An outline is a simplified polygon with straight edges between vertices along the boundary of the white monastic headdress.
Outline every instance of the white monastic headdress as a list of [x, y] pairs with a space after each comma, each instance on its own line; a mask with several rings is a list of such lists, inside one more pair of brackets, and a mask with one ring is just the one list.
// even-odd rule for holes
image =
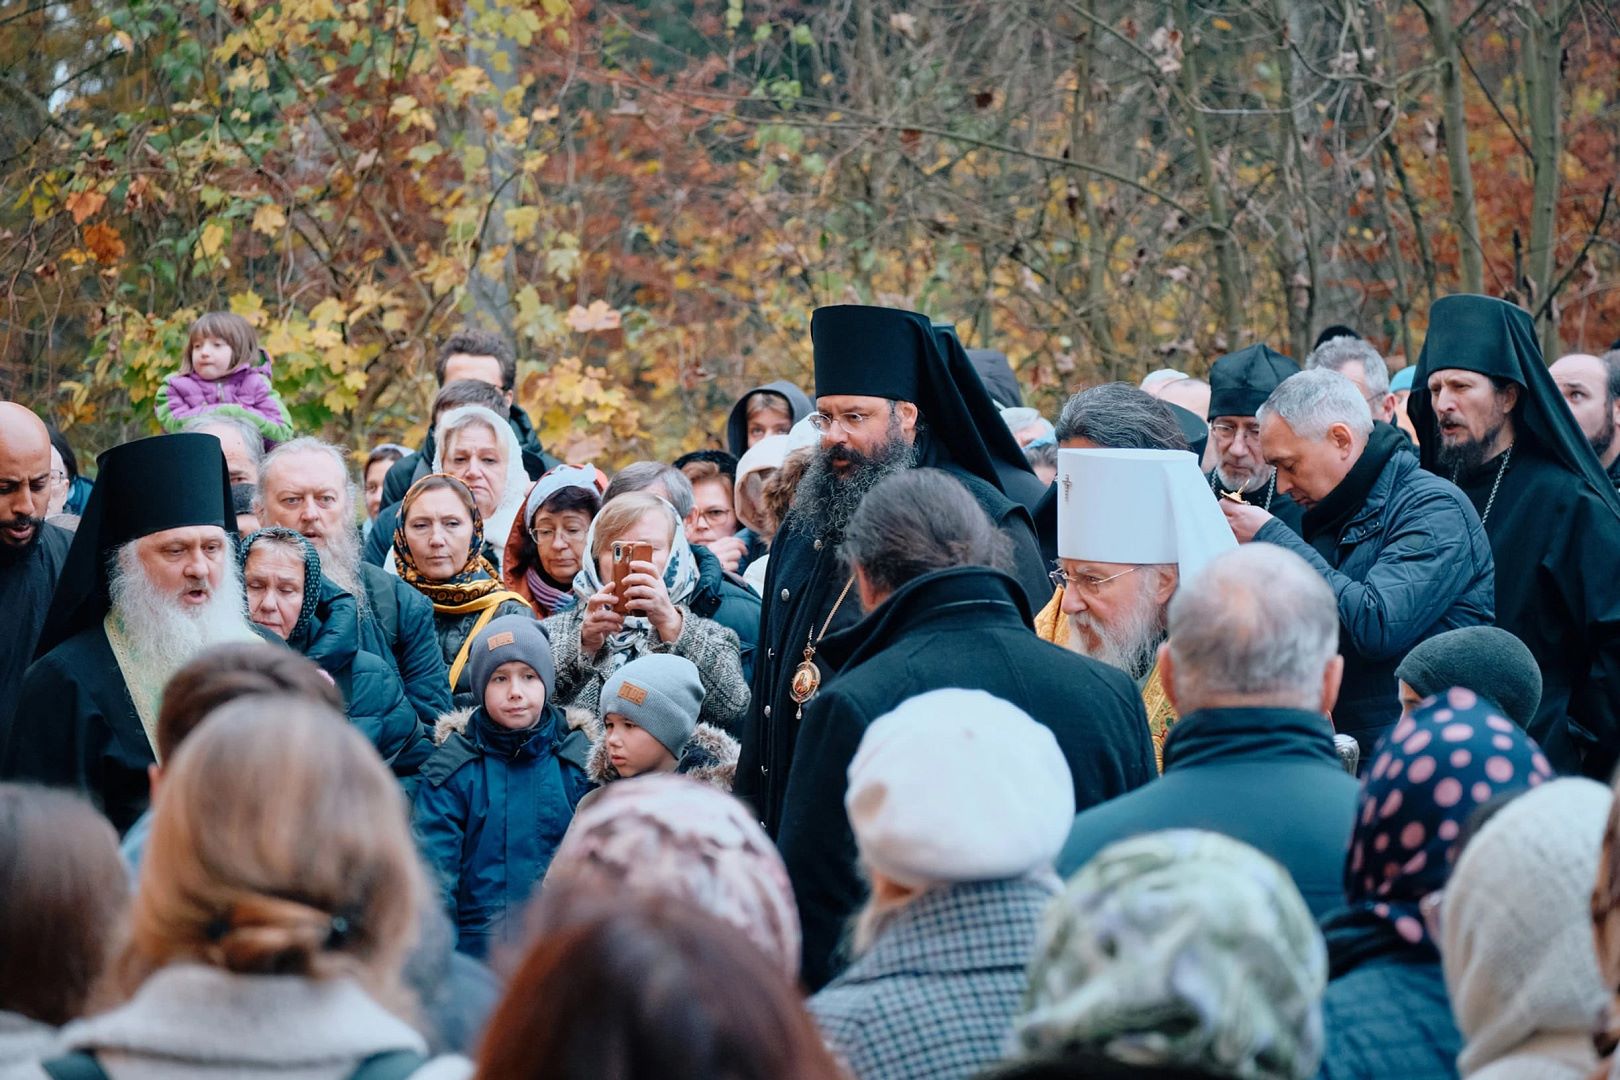
[[1237, 546], [1234, 536], [1191, 452], [1176, 450], [1130, 449], [1062, 449], [1058, 455], [1058, 553], [1061, 558], [1124, 564], [1178, 564], [1181, 582], [1189, 581], [1212, 558]]

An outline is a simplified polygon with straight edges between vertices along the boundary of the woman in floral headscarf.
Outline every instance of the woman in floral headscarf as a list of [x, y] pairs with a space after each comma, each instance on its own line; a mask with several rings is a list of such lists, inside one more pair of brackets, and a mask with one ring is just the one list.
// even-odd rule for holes
[[[730, 731], [749, 705], [749, 689], [742, 672], [739, 640], [734, 632], [691, 611], [687, 603], [696, 587], [699, 575], [679, 517], [669, 502], [645, 492], [630, 492], [611, 499], [592, 522], [585, 544], [586, 557], [574, 583], [577, 605], [545, 620], [557, 667], [556, 693], [559, 704], [586, 709], [599, 716], [611, 704], [599, 702], [605, 681], [628, 661], [651, 652], [675, 653], [696, 664], [706, 693], [698, 720]], [[651, 549], [651, 561], [631, 564], [632, 573], [623, 581], [628, 614], [615, 612], [618, 586], [613, 583], [613, 542], [645, 542]]]
[[483, 554], [484, 540], [482, 519], [474, 496], [462, 482], [446, 474], [434, 473], [417, 480], [403, 498], [393, 541], [395, 565], [400, 577], [432, 601], [438, 639], [447, 666], [454, 703], [459, 709], [475, 705], [468, 667], [468, 649], [473, 638], [491, 619], [508, 614], [534, 615], [524, 599], [503, 589], [494, 568]]
[[1325, 1080], [1400, 1077], [1410, 1080], [1455, 1078], [1462, 1039], [1454, 1023], [1431, 921], [1450, 873], [1456, 841], [1480, 805], [1553, 779], [1552, 769], [1538, 747], [1493, 704], [1467, 689], [1453, 688], [1417, 710], [1380, 741], [1363, 788], [1345, 870], [1346, 908], [1324, 919], [1331, 979], [1324, 1001], [1327, 1046], [1321, 1075]]
[[1310, 1080], [1323, 1050], [1320, 1001], [1327, 971], [1324, 947], [1309, 910], [1286, 869], [1234, 838], [1196, 830], [1171, 830], [1143, 835], [1107, 846], [1080, 870], [1048, 912], [1029, 971], [1030, 983], [1013, 1034], [1018, 1061], [993, 1075], [1000, 1080], [1066, 1077], [1241, 1077], [1250, 1080]]

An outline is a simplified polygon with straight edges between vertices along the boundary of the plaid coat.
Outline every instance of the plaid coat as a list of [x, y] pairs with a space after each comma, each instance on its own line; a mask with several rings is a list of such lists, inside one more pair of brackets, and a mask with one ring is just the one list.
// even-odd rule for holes
[[896, 912], [884, 923], [870, 949], [808, 1003], [830, 1047], [842, 1058], [856, 1080], [948, 1080], [968, 1077], [1002, 1058], [1026, 984], [1026, 971], [1042, 915], [1059, 890], [1056, 877], [959, 884], [935, 889]]

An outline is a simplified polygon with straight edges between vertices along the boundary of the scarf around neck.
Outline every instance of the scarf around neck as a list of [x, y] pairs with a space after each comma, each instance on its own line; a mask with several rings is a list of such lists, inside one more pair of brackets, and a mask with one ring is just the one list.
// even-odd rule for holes
[[538, 607], [549, 614], [555, 614], [570, 610], [576, 605], [577, 601], [572, 591], [559, 588], [551, 584], [549, 579], [536, 567], [531, 567], [525, 571], [524, 582]]
[[1398, 428], [1388, 425], [1374, 424], [1363, 452], [1342, 481], [1316, 505], [1305, 511], [1302, 522], [1304, 539], [1320, 554], [1331, 563], [1341, 533], [1350, 520], [1364, 505], [1372, 487], [1391, 458], [1409, 445]]
[[475, 501], [459, 480], [455, 481], [471, 518], [472, 532], [466, 561], [459, 571], [444, 581], [430, 581], [419, 570], [406, 538], [406, 522], [412, 505], [421, 492], [423, 482], [433, 477], [454, 478], [442, 473], [434, 473], [418, 481], [402, 500], [393, 539], [394, 561], [399, 577], [427, 597], [438, 614], [458, 615], [481, 610], [512, 595], [504, 591], [494, 567], [483, 554], [484, 540], [483, 521]]
[[[672, 605], [682, 606], [688, 601], [696, 588], [699, 576], [695, 557], [687, 540], [679, 517], [671, 505], [660, 500], [669, 512], [673, 527], [669, 558], [662, 576]], [[611, 653], [607, 674], [610, 674], [647, 647], [648, 640], [655, 633], [649, 620], [641, 616], [630, 615], [625, 618], [622, 629], [607, 636], [605, 646]], [[590, 555], [595, 549], [598, 518], [593, 521], [586, 538], [581, 570], [576, 574], [573, 585], [576, 602], [580, 602], [605, 588], [595, 559]]]

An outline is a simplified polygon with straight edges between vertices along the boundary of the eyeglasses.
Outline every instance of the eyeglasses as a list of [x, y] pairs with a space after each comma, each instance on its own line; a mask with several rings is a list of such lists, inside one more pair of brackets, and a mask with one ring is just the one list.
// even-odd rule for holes
[[1117, 579], [1135, 572], [1141, 566], [1134, 566], [1126, 570], [1106, 577], [1087, 574], [1070, 576], [1062, 567], [1050, 571], [1048, 577], [1055, 587], [1067, 589], [1072, 584], [1089, 595], [1095, 597], [1101, 594], [1102, 587]]
[[826, 434], [837, 428], [848, 434], [853, 434], [870, 420], [874, 414], [852, 411], [843, 413], [836, 417], [820, 412], [812, 413], [806, 418], [809, 423], [818, 433]]
[[1248, 442], [1258, 442], [1260, 438], [1260, 431], [1258, 422], [1239, 424], [1228, 421], [1215, 421], [1209, 425], [1210, 432], [1219, 440], [1223, 442], [1231, 441], [1240, 431]]
[[707, 510], [694, 512], [695, 519], [713, 526], [721, 526], [733, 515], [733, 511], [724, 507], [714, 507]]
[[[545, 545], [551, 543], [557, 535], [558, 530], [550, 527], [543, 527], [530, 530], [531, 537], [538, 545]], [[569, 526], [561, 530], [562, 534], [570, 541], [583, 540], [587, 530], [581, 527]]]

